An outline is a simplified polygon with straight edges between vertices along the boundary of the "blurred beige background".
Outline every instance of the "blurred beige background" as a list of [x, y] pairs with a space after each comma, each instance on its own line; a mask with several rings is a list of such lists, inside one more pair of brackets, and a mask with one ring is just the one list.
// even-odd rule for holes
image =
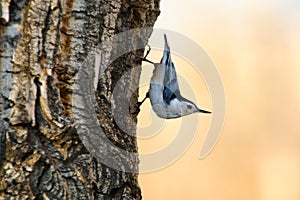
[[[226, 118], [222, 135], [216, 146], [209, 156], [202, 160], [198, 160], [198, 154], [209, 125], [211, 117], [200, 115], [199, 131], [191, 146], [179, 160], [167, 167], [151, 173], [141, 174], [139, 179], [143, 194], [144, 200], [242, 200], [300, 200], [300, 194], [300, 91], [300, 0], [260, 0], [229, 1], [213, 0], [209, 1], [195, 0], [161, 0], [161, 14], [155, 27], [173, 30], [186, 35], [202, 46], [215, 63], [223, 80], [226, 94]], [[150, 138], [139, 139], [139, 148], [141, 152], [150, 152], [164, 147], [174, 137], [180, 124], [180, 119], [165, 122], [161, 131]], [[197, 86], [196, 93], [197, 104], [204, 108], [212, 108], [210, 97], [204, 82], [198, 83], [190, 82]], [[148, 118], [151, 111], [149, 100], [143, 105], [138, 126], [143, 127], [158, 121]], [[178, 71], [184, 74], [185, 70], [175, 63]], [[142, 72], [151, 77], [152, 68]], [[160, 55], [156, 56], [153, 52], [154, 59], [160, 59]], [[188, 77], [190, 72], [182, 77]], [[147, 90], [146, 85], [143, 92]]]

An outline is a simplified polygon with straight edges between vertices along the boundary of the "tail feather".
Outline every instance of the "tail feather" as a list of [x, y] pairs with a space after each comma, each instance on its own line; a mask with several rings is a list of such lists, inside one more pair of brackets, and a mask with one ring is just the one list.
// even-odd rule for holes
[[164, 39], [165, 43], [164, 50], [170, 52], [170, 49], [168, 43], [166, 34], [164, 34]]
[[161, 60], [161, 64], [168, 65], [171, 60], [170, 49], [168, 43], [166, 34], [164, 34], [164, 44], [165, 42], [164, 47], [164, 51], [163, 56]]

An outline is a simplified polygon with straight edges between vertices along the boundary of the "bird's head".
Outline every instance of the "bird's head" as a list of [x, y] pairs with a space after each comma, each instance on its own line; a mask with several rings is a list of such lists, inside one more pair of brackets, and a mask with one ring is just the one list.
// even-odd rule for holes
[[186, 100], [188, 101], [183, 101], [183, 105], [181, 111], [182, 109], [182, 115], [186, 115], [198, 112], [203, 113], [204, 113], [208, 114], [212, 112], [204, 110], [198, 108], [193, 102]]

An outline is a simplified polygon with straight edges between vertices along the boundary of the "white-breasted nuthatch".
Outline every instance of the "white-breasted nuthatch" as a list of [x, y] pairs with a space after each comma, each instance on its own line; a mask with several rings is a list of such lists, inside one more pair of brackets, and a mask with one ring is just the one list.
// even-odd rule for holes
[[138, 58], [138, 59], [154, 64], [154, 69], [153, 74], [151, 80], [150, 87], [149, 91], [146, 96], [138, 105], [140, 107], [143, 102], [149, 97], [151, 102], [152, 108], [153, 110], [159, 117], [168, 119], [171, 118], [176, 118], [198, 112], [203, 113], [211, 113], [211, 112], [200, 109], [191, 101], [183, 97], [180, 92], [177, 77], [176, 71], [173, 63], [171, 59], [171, 54], [166, 35], [164, 35], [165, 44], [163, 56], [160, 63], [155, 63], [150, 61], [146, 58], [150, 51], [150, 46], [145, 58]]

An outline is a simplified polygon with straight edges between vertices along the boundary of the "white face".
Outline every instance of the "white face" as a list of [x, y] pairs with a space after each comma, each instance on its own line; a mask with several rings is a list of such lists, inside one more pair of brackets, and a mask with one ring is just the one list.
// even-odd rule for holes
[[199, 111], [196, 105], [195, 105], [191, 102], [186, 102], [180, 101], [176, 98], [170, 102], [170, 105], [158, 104], [160, 103], [153, 104], [153, 101], [152, 104], [152, 108], [157, 115], [162, 118], [175, 118], [194, 113]]
[[198, 108], [193, 104], [189, 102], [184, 102], [184, 103], [181, 110], [182, 110], [182, 115], [186, 115], [191, 114], [197, 112], [198, 112]]

